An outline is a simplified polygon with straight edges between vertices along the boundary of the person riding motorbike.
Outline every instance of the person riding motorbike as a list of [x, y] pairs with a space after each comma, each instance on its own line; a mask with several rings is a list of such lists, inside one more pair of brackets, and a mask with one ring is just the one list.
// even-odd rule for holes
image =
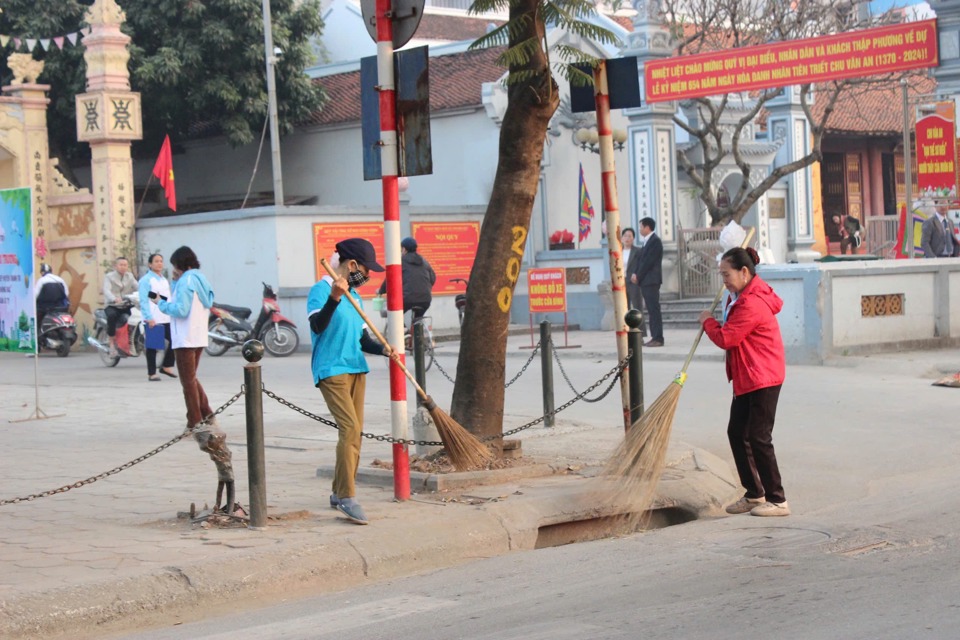
[[105, 312], [107, 323], [107, 332], [109, 339], [109, 349], [111, 357], [117, 357], [117, 347], [115, 337], [116, 329], [120, 319], [132, 304], [126, 296], [139, 293], [139, 287], [137, 279], [130, 273], [128, 260], [121, 255], [115, 261], [115, 270], [106, 274], [103, 284], [103, 291], [105, 302]]
[[37, 314], [37, 327], [42, 326], [42, 321], [47, 312], [57, 310], [68, 310], [70, 304], [67, 285], [63, 279], [53, 273], [50, 265], [42, 264], [40, 268], [41, 277], [35, 284], [35, 294]]
[[[418, 243], [414, 238], [408, 237], [401, 240], [402, 258], [401, 256], [404, 314], [412, 309], [414, 313], [414, 320], [424, 315], [432, 303], [432, 289], [436, 281], [436, 274], [427, 260], [417, 253]], [[386, 291], [386, 279], [378, 290], [378, 295], [383, 295]]]

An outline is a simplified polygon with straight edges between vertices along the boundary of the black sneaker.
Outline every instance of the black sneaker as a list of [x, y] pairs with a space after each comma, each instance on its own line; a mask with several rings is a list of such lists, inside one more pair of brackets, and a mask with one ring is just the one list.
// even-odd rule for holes
[[340, 503], [340, 501], [337, 495], [332, 493], [329, 498], [330, 509], [337, 509]]

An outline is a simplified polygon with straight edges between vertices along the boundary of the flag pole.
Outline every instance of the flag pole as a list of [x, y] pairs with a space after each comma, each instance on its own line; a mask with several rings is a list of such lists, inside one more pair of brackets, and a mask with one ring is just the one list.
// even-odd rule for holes
[[152, 172], [151, 173], [147, 183], [144, 188], [143, 193], [135, 214], [135, 220], [139, 219], [145, 199], [147, 193], [152, 183], [154, 176]]

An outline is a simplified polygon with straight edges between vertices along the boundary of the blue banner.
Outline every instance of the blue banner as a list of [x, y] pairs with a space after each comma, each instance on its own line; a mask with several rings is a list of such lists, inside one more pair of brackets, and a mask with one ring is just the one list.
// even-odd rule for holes
[[31, 193], [29, 188], [0, 190], [0, 351], [14, 351], [32, 353], [36, 352], [36, 320], [34, 286], [34, 262]]

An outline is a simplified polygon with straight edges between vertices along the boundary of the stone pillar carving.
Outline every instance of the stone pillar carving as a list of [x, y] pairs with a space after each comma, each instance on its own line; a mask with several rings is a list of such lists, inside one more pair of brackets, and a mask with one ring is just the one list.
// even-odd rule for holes
[[[10, 115], [3, 117], [10, 126], [0, 125], [8, 133], [15, 129], [18, 133], [17, 140], [8, 140], [11, 149], [22, 150], [17, 158], [15, 185], [32, 187], [34, 225], [36, 240], [34, 250], [40, 259], [45, 259], [47, 252], [47, 231], [50, 225], [46, 188], [49, 183], [49, 151], [47, 127], [48, 85], [36, 84], [36, 78], [43, 70], [43, 62], [33, 60], [31, 55], [13, 53], [8, 58], [8, 65], [15, 74], [11, 85], [3, 87], [3, 92], [11, 96], [19, 106], [22, 122], [17, 123]], [[35, 268], [39, 272], [39, 262]]]
[[[103, 270], [120, 253], [135, 253], [136, 242], [134, 228], [135, 204], [130, 141], [142, 139], [142, 130], [139, 93], [130, 91], [127, 48], [130, 38], [119, 30], [126, 16], [114, 0], [96, 0], [85, 14], [92, 31], [84, 40], [87, 71], [87, 92], [76, 96], [77, 130], [78, 139], [91, 144], [92, 160], [91, 168], [97, 243], [97, 261], [101, 268], [98, 275], [102, 280]], [[131, 262], [136, 260], [136, 255], [130, 255]]]
[[[788, 86], [780, 95], [765, 104], [768, 114], [768, 127], [782, 144], [776, 155], [775, 166], [781, 166], [807, 155], [811, 150], [811, 137], [810, 126], [800, 103], [800, 87]], [[819, 253], [812, 249], [815, 240], [814, 231], [812, 182], [810, 166], [781, 179], [788, 186], [787, 211], [788, 222], [787, 261], [810, 262], [820, 257]]]
[[[634, 5], [638, 12], [634, 20], [634, 27], [620, 55], [638, 57], [643, 106], [624, 111], [629, 119], [628, 137], [632, 152], [630, 156], [631, 205], [629, 223], [635, 224], [644, 217], [650, 217], [657, 221], [656, 231], [668, 248], [676, 246], [677, 171], [675, 126], [672, 120], [677, 108], [676, 102], [649, 104], [645, 101], [643, 68], [644, 62], [669, 57], [673, 51], [670, 34], [661, 23], [659, 2], [655, 0], [635, 0]], [[629, 226], [626, 219], [622, 226]]]
[[960, 0], [929, 0], [930, 7], [937, 15], [937, 28], [940, 47], [940, 65], [932, 69], [933, 74], [937, 81], [939, 94], [954, 96], [960, 94]]

